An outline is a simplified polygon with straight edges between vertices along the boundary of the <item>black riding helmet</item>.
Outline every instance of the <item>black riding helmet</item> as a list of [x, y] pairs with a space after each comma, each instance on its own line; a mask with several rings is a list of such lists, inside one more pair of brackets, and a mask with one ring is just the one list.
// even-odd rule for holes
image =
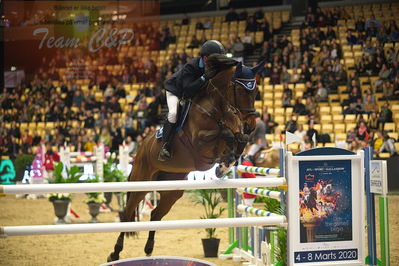
[[225, 54], [225, 49], [224, 47], [219, 41], [215, 40], [207, 40], [202, 46], [200, 51], [200, 55], [203, 56], [208, 56], [215, 53], [218, 54]]

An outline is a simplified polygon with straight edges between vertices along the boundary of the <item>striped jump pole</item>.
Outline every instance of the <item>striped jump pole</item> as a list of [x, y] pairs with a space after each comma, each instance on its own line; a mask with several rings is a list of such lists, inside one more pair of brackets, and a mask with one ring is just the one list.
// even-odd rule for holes
[[260, 188], [246, 187], [244, 188], [239, 188], [238, 187], [237, 192], [242, 193], [246, 193], [250, 194], [255, 195], [272, 198], [277, 200], [280, 201], [281, 197], [281, 192], [277, 191], [273, 191], [265, 189]]
[[53, 184], [33, 184], [11, 185], [0, 185], [0, 193], [11, 194], [32, 194], [55, 193], [81, 193], [104, 192], [117, 192], [140, 191], [151, 191], [155, 190], [159, 191], [178, 190], [201, 189], [224, 188], [237, 188], [249, 186], [263, 186], [267, 187], [284, 185], [286, 182], [285, 178], [275, 178], [261, 179], [252, 178], [248, 179], [230, 179], [208, 180], [191, 180], [159, 181], [118, 182], [96, 183]]
[[284, 216], [270, 212], [252, 207], [247, 206], [242, 204], [239, 204], [237, 207], [238, 211], [242, 213], [248, 213], [253, 215], [266, 217], [275, 216], [279, 216], [286, 217]]
[[276, 168], [269, 168], [250, 166], [238, 165], [237, 167], [237, 171], [241, 172], [258, 174], [275, 176], [279, 176], [280, 174], [280, 169]]
[[162, 221], [140, 222], [105, 223], [91, 224], [52, 225], [13, 226], [8, 226], [0, 227], [0, 237], [14, 236], [35, 235], [66, 234], [91, 233], [116, 232], [146, 231], [169, 230], [175, 230], [198, 228], [208, 228], [231, 227], [253, 226], [272, 225], [277, 225], [285, 223], [285, 216], [271, 216], [269, 217], [258, 217], [236, 218], [208, 219], [180, 220]]

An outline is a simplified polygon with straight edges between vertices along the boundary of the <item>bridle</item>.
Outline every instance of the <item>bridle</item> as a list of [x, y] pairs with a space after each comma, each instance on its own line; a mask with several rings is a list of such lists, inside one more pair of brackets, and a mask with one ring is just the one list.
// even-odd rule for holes
[[[244, 120], [251, 116], [255, 116], [256, 112], [256, 110], [255, 108], [245, 107], [241, 107], [237, 106], [237, 83], [238, 83], [236, 79], [232, 78], [231, 82], [235, 85], [233, 85], [234, 99], [234, 105], [232, 105], [240, 111], [240, 113], [246, 112], [246, 114], [241, 118]], [[252, 100], [255, 101], [255, 99]], [[255, 88], [254, 90], [256, 90]], [[255, 96], [256, 98], [256, 95]]]

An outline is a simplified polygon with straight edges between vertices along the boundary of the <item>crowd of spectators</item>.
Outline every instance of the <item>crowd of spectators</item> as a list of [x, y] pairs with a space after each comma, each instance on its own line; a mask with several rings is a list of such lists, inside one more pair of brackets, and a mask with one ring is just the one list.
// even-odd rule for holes
[[[185, 52], [177, 53], [174, 49], [164, 64], [157, 66], [154, 61], [141, 55], [138, 50], [121, 57], [114, 48], [103, 48], [96, 53], [86, 54], [78, 49], [63, 50], [52, 57], [44, 58], [40, 67], [32, 80], [10, 90], [5, 90], [0, 96], [0, 123], [12, 123], [10, 128], [0, 127], [0, 141], [1, 153], [13, 156], [30, 151], [31, 147], [43, 141], [54, 146], [59, 146], [67, 142], [75, 147], [75, 151], [91, 151], [95, 143], [101, 141], [113, 152], [124, 140], [128, 143], [130, 151], [133, 155], [143, 138], [154, 130], [161, 121], [160, 110], [165, 101], [162, 91], [163, 81], [174, 72], [180, 70], [191, 57]], [[320, 9], [309, 10], [300, 32], [300, 45], [294, 45], [285, 34], [279, 34], [270, 30], [270, 25], [260, 8], [251, 16], [245, 10], [239, 13], [232, 9], [226, 14], [225, 21], [247, 21], [246, 32], [242, 41], [237, 35], [226, 46], [235, 58], [244, 57], [255, 53], [268, 62], [261, 76], [268, 77], [272, 85], [283, 84], [282, 107], [293, 107], [293, 116], [286, 122], [285, 130], [302, 136], [304, 146], [309, 146], [314, 134], [321, 142], [334, 142], [327, 135], [317, 132], [313, 125], [321, 123], [317, 104], [328, 101], [328, 96], [337, 93], [339, 86], [347, 86], [348, 99], [343, 102], [343, 114], [358, 114], [358, 126], [348, 132], [347, 143], [353, 148], [373, 144], [377, 153], [381, 151], [395, 152], [392, 141], [384, 130], [384, 124], [393, 121], [392, 113], [387, 103], [380, 111], [376, 101], [399, 99], [398, 53], [394, 49], [384, 50], [384, 43], [396, 41], [397, 26], [395, 21], [380, 22], [374, 18], [367, 19], [359, 18], [354, 29], [348, 32], [348, 43], [354, 45], [362, 44], [364, 53], [352, 71], [347, 71], [342, 61], [343, 53], [335, 28], [338, 20], [351, 17], [341, 7], [327, 12]], [[148, 45], [152, 50], [163, 50], [176, 41], [173, 29], [166, 26], [159, 30], [155, 27], [141, 27], [145, 36], [130, 45], [136, 46]], [[73, 75], [66, 81], [61, 78], [57, 69], [79, 66], [79, 77], [88, 79], [87, 89], [77, 83]], [[262, 115], [268, 134], [275, 133], [278, 124], [273, 120], [273, 116], [265, 109]], [[18, 123], [54, 123], [55, 126], [33, 131], [18, 128]], [[361, 76], [376, 76], [380, 77], [367, 91], [363, 90], [359, 80]], [[125, 84], [146, 84], [134, 98], [125, 91]], [[305, 90], [301, 97], [296, 96], [289, 85], [304, 82]], [[206, 29], [212, 27], [212, 20], [205, 18], [196, 23], [196, 29]], [[308, 131], [304, 131], [303, 126], [295, 121], [298, 115], [308, 115]], [[251, 33], [263, 31], [263, 43], [256, 44]], [[192, 47], [198, 47], [205, 41], [204, 36], [199, 40], [193, 35]], [[102, 93], [98, 99], [93, 91], [96, 86]], [[127, 99], [130, 104], [121, 107], [120, 99]], [[121, 66], [110, 71], [105, 65]], [[378, 100], [376, 94], [380, 90], [384, 95]], [[182, 24], [188, 24], [190, 19], [184, 18]]]
[[[367, 19], [361, 18], [357, 19], [356, 28], [347, 30], [352, 37], [347, 39], [349, 45], [362, 45], [363, 54], [354, 67], [349, 69], [344, 65], [342, 48], [337, 33], [334, 28], [339, 20], [352, 18], [343, 8], [338, 8], [324, 11], [319, 8], [313, 11], [310, 7], [300, 31], [300, 46], [295, 46], [288, 40], [287, 36], [274, 34], [270, 40], [265, 40], [260, 49], [261, 59], [266, 58], [269, 62], [262, 75], [270, 78], [270, 85], [283, 84], [283, 92], [281, 102], [283, 107], [293, 107], [293, 116], [286, 122], [285, 130], [298, 134], [303, 140], [303, 146], [311, 144], [313, 133], [320, 142], [333, 142], [327, 134], [320, 134], [314, 128], [314, 123], [321, 123], [318, 111], [318, 103], [327, 102], [329, 95], [338, 93], [338, 87], [346, 86], [346, 90], [341, 92], [349, 96], [341, 102], [344, 115], [351, 114], [357, 115], [357, 127], [348, 131], [347, 143], [352, 150], [369, 145], [373, 145], [376, 154], [382, 152], [397, 153], [393, 144], [397, 140], [390, 138], [384, 127], [385, 123], [393, 122], [393, 117], [388, 100], [399, 100], [399, 52], [392, 47], [384, 50], [384, 44], [397, 41], [398, 28], [395, 20], [380, 22], [373, 16]], [[293, 97], [294, 93], [288, 85], [298, 83], [305, 83], [306, 88], [302, 97]], [[361, 85], [359, 78], [366, 76], [376, 76], [380, 78], [364, 90]], [[298, 115], [307, 115], [309, 119], [307, 123], [309, 129], [305, 132], [302, 125], [298, 125], [296, 120]], [[266, 124], [275, 125], [270, 114], [265, 114]], [[379, 136], [383, 143], [375, 145], [375, 136]], [[376, 101], [387, 101], [380, 109]], [[382, 97], [377, 98], [377, 94], [382, 92]], [[361, 38], [351, 38], [354, 36], [361, 36]]]

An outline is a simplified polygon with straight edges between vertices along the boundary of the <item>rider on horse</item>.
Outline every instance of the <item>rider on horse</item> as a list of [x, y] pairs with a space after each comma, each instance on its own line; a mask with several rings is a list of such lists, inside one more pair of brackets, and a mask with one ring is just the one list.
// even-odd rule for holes
[[165, 161], [171, 159], [171, 145], [175, 131], [175, 127], [177, 120], [178, 105], [181, 98], [193, 98], [207, 82], [211, 78], [215, 75], [214, 71], [208, 71], [205, 66], [206, 61], [208, 56], [212, 54], [225, 54], [225, 50], [223, 46], [219, 41], [213, 40], [209, 40], [202, 45], [200, 52], [200, 57], [193, 58], [187, 63], [186, 63], [182, 69], [172, 75], [164, 84], [166, 90], [166, 94], [168, 110], [167, 120], [164, 126], [162, 140], [164, 141], [158, 157], [159, 161]]

